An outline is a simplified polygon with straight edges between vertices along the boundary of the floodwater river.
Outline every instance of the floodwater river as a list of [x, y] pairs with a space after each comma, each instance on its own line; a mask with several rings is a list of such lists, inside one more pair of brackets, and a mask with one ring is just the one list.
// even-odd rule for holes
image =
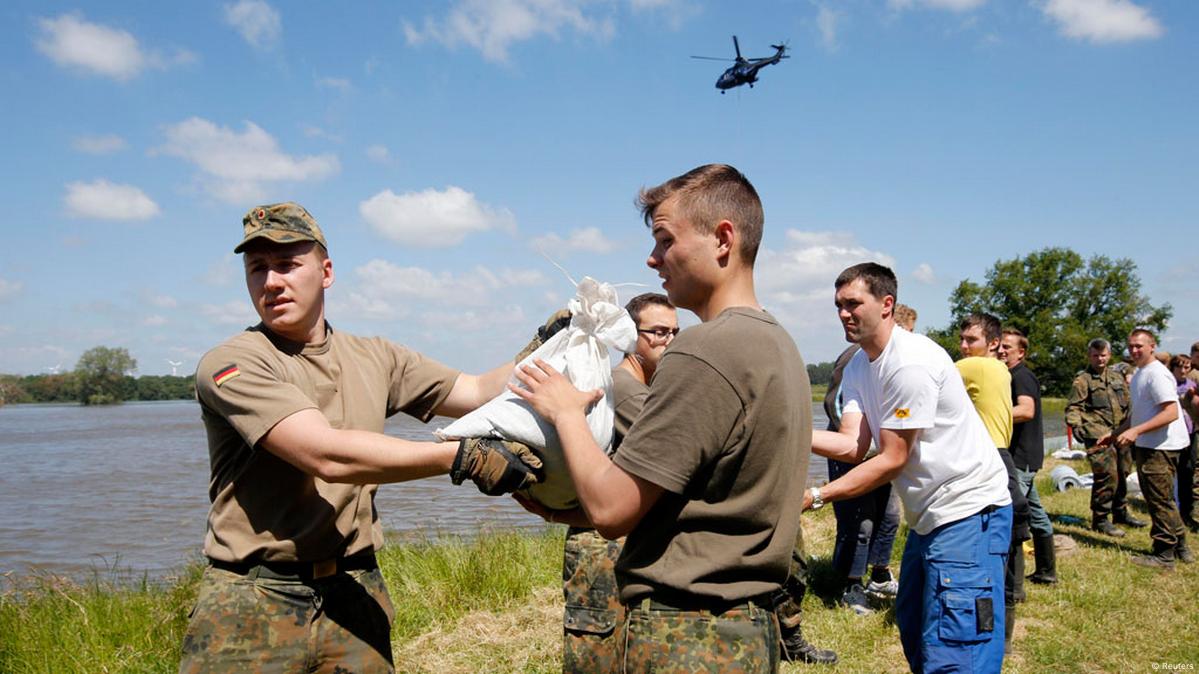
[[[0, 576], [40, 571], [77, 577], [114, 568], [159, 576], [178, 569], [199, 556], [205, 528], [209, 468], [205, 437], [198, 405], [190, 400], [93, 407], [66, 405], [16, 405], [0, 407]], [[542, 528], [543, 523], [509, 499], [486, 497], [468, 483], [455, 488], [445, 476], [380, 487], [376, 506], [385, 529], [392, 532], [467, 533], [486, 527]], [[387, 421], [386, 433], [410, 439], [431, 439], [432, 430], [449, 422], [439, 418], [426, 425], [400, 414]], [[814, 457], [809, 478], [821, 482], [827, 474], [825, 460]], [[819, 405], [812, 405], [816, 428], [822, 428], [826, 419]]]

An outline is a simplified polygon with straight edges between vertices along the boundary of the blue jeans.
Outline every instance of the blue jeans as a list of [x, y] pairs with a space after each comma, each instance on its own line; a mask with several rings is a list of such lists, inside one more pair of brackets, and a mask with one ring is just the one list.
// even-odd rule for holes
[[[899, 523], [899, 503], [889, 483], [861, 496], [832, 503], [837, 524], [837, 529], [833, 557], [834, 568], [848, 578], [860, 579], [866, 575], [867, 565], [882, 567], [889, 565], [891, 554]], [[828, 459], [829, 481], [837, 479], [853, 468], [855, 464]]]
[[912, 672], [922, 674], [946, 672], [1000, 673], [1004, 653], [1004, 574], [1012, 527], [1012, 509], [1010, 505], [983, 511], [940, 527], [925, 535], [909, 530], [900, 573], [898, 594], [895, 605], [902, 646]]
[[1029, 505], [1030, 521], [1029, 526], [1032, 537], [1048, 537], [1054, 534], [1052, 524], [1041, 502], [1035, 484], [1036, 471], [1027, 471], [1017, 468], [1016, 470], [1018, 483], [1021, 490], [1026, 496]]

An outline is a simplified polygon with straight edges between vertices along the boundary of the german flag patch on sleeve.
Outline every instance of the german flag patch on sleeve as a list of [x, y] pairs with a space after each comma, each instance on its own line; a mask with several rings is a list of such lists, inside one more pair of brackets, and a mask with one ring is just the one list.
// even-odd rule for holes
[[240, 375], [239, 367], [235, 364], [231, 364], [219, 369], [213, 376], [214, 383], [219, 387], [228, 381]]

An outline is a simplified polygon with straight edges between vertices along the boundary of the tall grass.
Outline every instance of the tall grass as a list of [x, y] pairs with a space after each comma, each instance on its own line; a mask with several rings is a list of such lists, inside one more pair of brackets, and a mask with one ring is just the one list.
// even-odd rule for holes
[[[556, 526], [540, 532], [485, 531], [474, 537], [412, 537], [390, 542], [379, 557], [397, 612], [393, 633], [397, 671], [441, 674], [487, 672], [560, 672], [562, 527]], [[1051, 459], [1037, 485], [1058, 532], [1070, 535], [1078, 545], [1076, 552], [1058, 558], [1059, 585], [1027, 585], [1028, 601], [1020, 605], [1013, 649], [1003, 667], [1007, 673], [1156, 671], [1172, 671], [1161, 663], [1199, 666], [1199, 563], [1164, 573], [1130, 564], [1129, 555], [1150, 549], [1147, 529], [1132, 530], [1121, 540], [1090, 532], [1088, 491], [1054, 492], [1046, 473], [1056, 462]], [[0, 672], [5, 674], [123, 672], [172, 672], [177, 668], [179, 646], [201, 567], [197, 564], [162, 582], [130, 581], [111, 571], [98, 573], [86, 583], [74, 583], [46, 576], [9, 581], [0, 594]], [[813, 643], [837, 650], [841, 662], [820, 672], [906, 672], [891, 609], [860, 617], [836, 604], [842, 587], [829, 562], [836, 523], [829, 507], [803, 517], [808, 554], [813, 557], [811, 590], [805, 601], [804, 632]], [[902, 527], [892, 558], [897, 569], [906, 529]], [[817, 671], [816, 666], [784, 665], [783, 672]], [[1080, 473], [1087, 471], [1082, 462], [1071, 462]]]

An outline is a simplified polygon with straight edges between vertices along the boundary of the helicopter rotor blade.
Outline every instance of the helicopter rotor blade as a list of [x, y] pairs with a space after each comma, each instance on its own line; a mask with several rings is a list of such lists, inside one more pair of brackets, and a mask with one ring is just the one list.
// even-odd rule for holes
[[736, 35], [732, 35], [733, 40], [737, 59], [742, 59], [741, 53], [739, 47], [739, 43]]
[[697, 56], [693, 55], [690, 57], [694, 59], [711, 60], [721, 61], [728, 62], [735, 62], [735, 59], [730, 59], [722, 57], [715, 57]]

